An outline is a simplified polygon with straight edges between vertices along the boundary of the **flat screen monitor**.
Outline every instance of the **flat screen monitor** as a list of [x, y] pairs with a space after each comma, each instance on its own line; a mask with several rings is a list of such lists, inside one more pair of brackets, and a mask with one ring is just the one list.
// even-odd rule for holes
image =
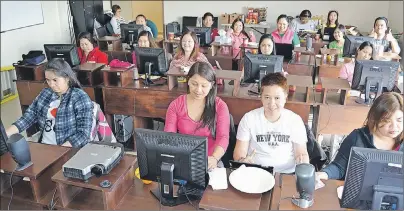
[[373, 149], [358, 147], [353, 147], [351, 150], [346, 174], [343, 192], [340, 203], [341, 207], [346, 208], [369, 210], [383, 210], [386, 208], [392, 210], [404, 210], [403, 197], [403, 180], [404, 176], [403, 171], [403, 152], [399, 151], [392, 151]]
[[284, 60], [287, 61], [291, 60], [292, 59], [294, 47], [293, 44], [287, 44], [279, 43], [275, 43], [275, 45], [276, 55], [280, 55], [284, 56]]
[[244, 83], [254, 83], [261, 80], [263, 76], [264, 76], [270, 73], [282, 72], [283, 64], [283, 59], [284, 57], [280, 55], [270, 55], [256, 54], [246, 53], [244, 59]]
[[61, 58], [63, 59], [72, 67], [76, 66], [80, 64], [80, 61], [78, 56], [77, 47], [73, 44], [45, 44], [44, 47], [46, 56], [48, 61], [54, 58]]
[[383, 92], [383, 88], [386, 91], [392, 91], [394, 87], [396, 78], [398, 73], [399, 66], [399, 62], [388, 61], [368, 60], [356, 60], [354, 72], [352, 80], [351, 88], [355, 90], [364, 91], [365, 95], [365, 100], [362, 102], [362, 100], [358, 99], [357, 103], [364, 103], [368, 104], [370, 103], [369, 98], [371, 92], [377, 92], [377, 97]]
[[134, 23], [129, 23], [131, 24], [120, 24], [121, 34], [121, 39], [123, 43], [126, 43], [130, 45], [131, 46], [137, 42], [139, 31], [143, 26], [144, 25], [138, 25]]
[[211, 38], [211, 28], [207, 27], [196, 27], [186, 26], [187, 30], [195, 32], [196, 36], [197, 36], [199, 45], [203, 47], [208, 46], [209, 46], [212, 41]]
[[[207, 137], [194, 136], [144, 129], [135, 128], [135, 136], [139, 169], [141, 179], [150, 180], [161, 183], [156, 190], [151, 190], [152, 194], [165, 206], [174, 206], [185, 203], [188, 203], [188, 199], [192, 200], [196, 200], [200, 199], [207, 184], [206, 173], [207, 175]], [[174, 184], [180, 185], [178, 196], [174, 198]]]
[[182, 19], [182, 32], [184, 32], [188, 26], [195, 27], [197, 26], [198, 17], [187, 16], [183, 16]]

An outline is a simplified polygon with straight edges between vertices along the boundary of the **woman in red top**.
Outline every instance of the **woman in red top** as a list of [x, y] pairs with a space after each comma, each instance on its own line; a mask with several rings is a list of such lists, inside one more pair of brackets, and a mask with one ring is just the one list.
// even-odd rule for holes
[[204, 14], [202, 18], [203, 22], [203, 27], [207, 27], [211, 28], [211, 42], [214, 42], [216, 36], [219, 36], [218, 31], [218, 29], [212, 27], [214, 23], [214, 17], [212, 13], [208, 12]]
[[78, 55], [80, 60], [80, 64], [82, 64], [88, 62], [93, 63], [97, 63], [108, 64], [108, 58], [107, 54], [101, 51], [100, 51], [98, 47], [95, 47], [95, 43], [90, 32], [83, 32], [79, 34], [79, 38], [80, 46], [78, 49]]

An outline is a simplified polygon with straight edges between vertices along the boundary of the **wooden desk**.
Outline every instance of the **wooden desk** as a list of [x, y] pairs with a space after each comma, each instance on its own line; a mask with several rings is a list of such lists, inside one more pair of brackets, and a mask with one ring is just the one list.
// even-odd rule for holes
[[339, 104], [344, 105], [346, 105], [346, 99], [348, 95], [348, 91], [351, 90], [349, 82], [345, 79], [335, 78], [331, 78], [321, 77], [320, 80], [321, 85], [322, 89], [321, 94], [322, 103], [326, 103], [327, 96], [327, 92], [330, 90], [340, 90]]
[[75, 67], [73, 67], [73, 70], [77, 72], [77, 77], [80, 83], [83, 85], [95, 86], [101, 84], [103, 81], [102, 76], [100, 71], [105, 65], [106, 64], [94, 63], [87, 63], [89, 62], [82, 64]]
[[[291, 75], [287, 75], [286, 78], [287, 78], [287, 82], [289, 86], [301, 87], [305, 89], [305, 97], [304, 102], [309, 103], [310, 103], [310, 93], [312, 92], [313, 86], [313, 81], [311, 76], [305, 76]], [[291, 94], [290, 92], [289, 95]], [[293, 92], [292, 94], [294, 94]]]
[[[312, 39], [312, 47], [314, 50], [314, 51], [316, 54], [320, 52], [321, 47], [322, 48], [329, 43], [329, 42], [321, 40], [322, 39], [318, 40]], [[302, 47], [306, 47], [306, 42], [305, 40], [300, 42]]]
[[14, 66], [16, 73], [17, 80], [29, 80], [40, 81], [44, 81], [45, 79], [44, 71], [47, 63], [46, 62], [39, 65], [14, 65]]
[[312, 57], [309, 55], [300, 55], [299, 59], [294, 58], [289, 62], [284, 62], [284, 71], [288, 72], [288, 74], [292, 75], [309, 76], [313, 76], [314, 74], [314, 67], [316, 64], [315, 59], [311, 59], [310, 57]]
[[110, 36], [103, 36], [105, 37], [98, 38], [97, 41], [99, 48], [103, 51], [107, 51], [108, 49], [108, 43], [112, 42], [112, 49], [115, 51], [122, 51], [122, 44], [121, 39], [120, 37]]
[[337, 180], [332, 180], [324, 181], [325, 185], [323, 188], [317, 189], [314, 193], [314, 204], [310, 207], [306, 209], [303, 209], [293, 204], [289, 197], [298, 196], [296, 189], [296, 184], [295, 180], [294, 175], [283, 175], [275, 174], [275, 180], [276, 182], [273, 191], [271, 203], [270, 210], [343, 210], [343, 208], [340, 208], [339, 200], [337, 194], [337, 189], [339, 186], [343, 186], [344, 182]]
[[[79, 181], [81, 180], [67, 178], [63, 176], [62, 169], [52, 177], [52, 181], [56, 182], [58, 190], [58, 194], [60, 198], [60, 202], [57, 206], [69, 209], [89, 209], [110, 210], [115, 209], [125, 194], [133, 184], [134, 174], [134, 168], [136, 161], [136, 156], [125, 155], [117, 166], [113, 168], [109, 174], [99, 177], [92, 177], [87, 182]], [[112, 184], [110, 188], [104, 188], [100, 187], [100, 183], [105, 180], [109, 180]]]
[[[268, 210], [270, 202], [271, 194], [273, 192], [268, 192], [261, 194], [252, 194], [244, 193], [236, 189], [230, 184], [228, 179], [228, 188], [225, 190], [213, 190], [210, 185], [207, 187], [199, 204], [199, 208], [207, 210]], [[227, 171], [229, 176], [231, 172], [228, 168]]]
[[133, 66], [129, 68], [115, 68], [108, 66], [104, 66], [101, 70], [103, 74], [103, 79], [105, 87], [106, 86], [114, 85], [121, 86], [125, 86], [131, 83], [133, 79], [134, 69], [135, 67]]
[[[211, 56], [217, 56], [217, 55], [233, 57], [233, 49], [232, 44], [221, 44], [217, 42], [212, 42], [211, 45]], [[221, 47], [225, 47], [229, 48], [229, 54], [221, 54], [219, 51], [219, 50]]]
[[[16, 164], [9, 152], [0, 157], [1, 169], [7, 174], [1, 174], [1, 195], [3, 198], [7, 198], [11, 197], [11, 190], [9, 183], [10, 177], [7, 175], [14, 171], [13, 174], [14, 181], [13, 188], [13, 200], [18, 200], [15, 202], [35, 204], [39, 204], [44, 197], [55, 189], [55, 185], [50, 178], [63, 167], [62, 166], [72, 155], [71, 148], [53, 145], [49, 145], [29, 142], [31, 157], [33, 164], [22, 171], [15, 171]], [[21, 177], [28, 177], [29, 181], [22, 180]], [[44, 156], [44, 152], [46, 152], [46, 156]], [[13, 207], [14, 203], [10, 206]]]

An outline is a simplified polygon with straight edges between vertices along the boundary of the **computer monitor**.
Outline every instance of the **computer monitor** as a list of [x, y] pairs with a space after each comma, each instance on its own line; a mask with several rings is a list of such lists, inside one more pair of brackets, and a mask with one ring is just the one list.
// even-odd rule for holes
[[8, 148], [7, 143], [8, 137], [5, 130], [2, 120], [0, 118], [0, 156], [4, 154], [9, 151]]
[[[191, 200], [197, 200], [201, 199], [204, 190], [207, 184], [206, 173], [207, 175], [207, 137], [193, 136], [145, 129], [135, 128], [135, 136], [137, 151], [138, 164], [140, 171], [140, 178], [142, 179], [155, 181], [160, 183], [160, 187], [155, 190], [151, 190], [152, 194], [165, 206], [174, 206], [188, 202], [188, 198]], [[174, 197], [174, 184], [180, 185], [177, 197]]]
[[212, 43], [211, 36], [211, 28], [209, 27], [196, 27], [186, 26], [187, 30], [195, 32], [196, 36], [197, 36], [199, 45], [203, 47], [208, 46], [210, 46], [211, 41]]
[[399, 62], [388, 61], [368, 60], [356, 60], [354, 72], [352, 80], [351, 88], [355, 90], [364, 91], [365, 99], [360, 98], [356, 100], [357, 103], [364, 104], [371, 104], [370, 93], [373, 92], [377, 92], [376, 97], [380, 95], [384, 89], [389, 92], [393, 90], [399, 66]]
[[193, 27], [196, 27], [198, 19], [198, 17], [187, 16], [183, 16], [182, 19], [182, 32], [183, 32], [187, 29], [185, 28], [189, 26]]
[[252, 54], [247, 52], [245, 55], [244, 60], [244, 75], [243, 82], [246, 83], [254, 83], [259, 82], [259, 89], [260, 87], [260, 83], [262, 78], [266, 75], [270, 73], [282, 72], [283, 64], [283, 60], [284, 56], [278, 55], [270, 55], [256, 54]]
[[121, 39], [123, 43], [126, 43], [130, 45], [132, 49], [133, 44], [137, 43], [137, 42], [139, 31], [143, 26], [144, 25], [140, 25], [133, 23], [129, 23], [131, 24], [120, 24], [121, 34]]
[[281, 55], [284, 56], [284, 60], [287, 61], [291, 60], [293, 55], [294, 46], [293, 44], [275, 43], [275, 47], [276, 53], [277, 55]]
[[381, 40], [377, 40], [371, 37], [363, 36], [357, 36], [347, 35], [345, 38], [345, 40], [343, 50], [343, 56], [346, 57], [354, 57], [356, 54], [356, 52], [359, 47], [363, 42], [367, 41], [373, 44], [374, 45], [377, 43], [381, 45], [384, 45], [384, 51], [388, 51], [387, 50], [389, 46], [389, 43], [385, 41]]
[[146, 76], [145, 85], [149, 85], [154, 83], [150, 80], [150, 75], [158, 76], [165, 76], [168, 68], [168, 66], [165, 54], [165, 50], [162, 48], [151, 48], [139, 47], [135, 47], [134, 49], [136, 57], [136, 61], [139, 74], [145, 74]]
[[403, 193], [403, 152], [397, 151], [392, 151], [373, 149], [358, 147], [353, 147], [351, 151], [345, 179], [344, 187], [340, 203], [341, 207], [345, 208], [360, 209], [383, 210], [381, 206], [390, 206], [390, 208], [396, 207], [396, 210], [404, 210]]
[[72, 67], [76, 66], [80, 64], [80, 61], [78, 56], [77, 47], [73, 44], [45, 44], [44, 47], [46, 56], [48, 61], [54, 58], [61, 58], [63, 59]]

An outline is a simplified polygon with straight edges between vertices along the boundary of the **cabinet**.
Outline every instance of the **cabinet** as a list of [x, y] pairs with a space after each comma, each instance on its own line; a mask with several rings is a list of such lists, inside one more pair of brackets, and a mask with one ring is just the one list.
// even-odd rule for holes
[[97, 17], [103, 17], [103, 1], [101, 0], [82, 0], [80, 1], [76, 0], [69, 0], [70, 7], [72, 16], [73, 16], [73, 25], [75, 36], [77, 39], [80, 32], [84, 32], [86, 31], [92, 33], [93, 33], [94, 25], [94, 19]]

